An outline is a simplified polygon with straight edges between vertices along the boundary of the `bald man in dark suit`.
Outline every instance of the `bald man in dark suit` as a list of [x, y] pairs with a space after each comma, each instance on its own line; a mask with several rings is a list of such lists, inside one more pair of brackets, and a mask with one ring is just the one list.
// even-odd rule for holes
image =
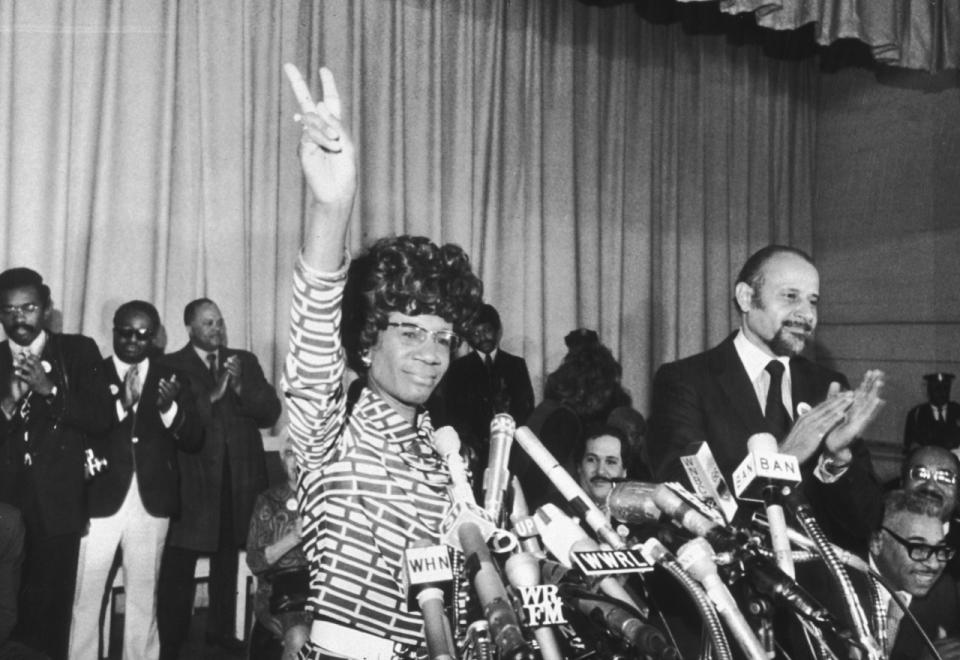
[[793, 247], [772, 245], [749, 257], [736, 281], [735, 300], [740, 316], [740, 329], [716, 347], [698, 355], [661, 366], [654, 379], [649, 446], [650, 462], [658, 480], [682, 478], [683, 472], [678, 458], [690, 452], [694, 444], [706, 441], [729, 484], [733, 471], [747, 455], [747, 439], [755, 433], [771, 433], [779, 440], [781, 452], [797, 456], [804, 476], [802, 488], [828, 534], [836, 542], [864, 553], [871, 522], [878, 519], [881, 488], [873, 472], [866, 446], [859, 438], [880, 410], [883, 373], [870, 370], [855, 393], [848, 391], [845, 377], [800, 355], [816, 328], [819, 297], [819, 275], [809, 256]]

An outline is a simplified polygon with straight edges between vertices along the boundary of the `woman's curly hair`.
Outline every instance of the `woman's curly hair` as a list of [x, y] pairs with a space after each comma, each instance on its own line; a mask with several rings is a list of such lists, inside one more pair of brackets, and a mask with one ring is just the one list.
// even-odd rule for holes
[[618, 406], [631, 404], [631, 396], [621, 385], [622, 368], [608, 347], [601, 343], [596, 331], [578, 328], [564, 338], [569, 350], [558, 368], [547, 377], [544, 394], [546, 398], [561, 402], [571, 408], [584, 422], [605, 421], [608, 413]]
[[438, 246], [426, 237], [402, 235], [378, 240], [366, 252], [351, 263], [344, 295], [341, 337], [351, 367], [357, 371], [365, 371], [359, 356], [376, 343], [379, 333], [386, 328], [390, 312], [398, 312], [408, 315], [432, 314], [453, 324], [454, 331], [461, 336], [469, 336], [473, 320], [482, 302], [483, 283], [472, 271], [469, 258], [460, 246], [453, 244]]

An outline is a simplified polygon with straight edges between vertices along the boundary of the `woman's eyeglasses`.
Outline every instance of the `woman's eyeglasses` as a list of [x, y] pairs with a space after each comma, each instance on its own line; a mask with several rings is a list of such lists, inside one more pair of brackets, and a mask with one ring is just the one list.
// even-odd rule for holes
[[448, 330], [442, 330], [432, 331], [414, 323], [406, 322], [389, 322], [385, 325], [389, 327], [395, 327], [399, 329], [401, 340], [405, 345], [413, 347], [419, 346], [426, 342], [427, 338], [432, 338], [435, 343], [454, 352], [460, 346], [461, 338], [455, 333]]

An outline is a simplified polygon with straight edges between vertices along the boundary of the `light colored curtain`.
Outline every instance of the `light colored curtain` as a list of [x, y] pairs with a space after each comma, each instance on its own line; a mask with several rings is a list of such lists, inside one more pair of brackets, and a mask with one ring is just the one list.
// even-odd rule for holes
[[[718, 0], [721, 11], [733, 14], [753, 12], [759, 25], [776, 30], [793, 30], [812, 23], [815, 39], [820, 45], [828, 45], [840, 39], [856, 39], [867, 44], [878, 62], [896, 66], [933, 72], [960, 67], [960, 3], [956, 0]], [[678, 0], [682, 2], [699, 2], [716, 0]]]
[[351, 240], [355, 249], [384, 234], [408, 232], [459, 243], [468, 250], [505, 322], [505, 349], [526, 356], [537, 387], [564, 353], [562, 337], [575, 326], [595, 327], [624, 364], [625, 382], [645, 411], [649, 376], [662, 361], [698, 351], [722, 338], [733, 326], [729, 282], [748, 252], [772, 240], [810, 247], [815, 71], [813, 63], [775, 60], [719, 35], [688, 35], [678, 26], [645, 23], [629, 6], [601, 9], [570, 1], [462, 0], [246, 0], [88, 0], [81, 2], [0, 0], [0, 211], [3, 215], [0, 267], [28, 264], [51, 283], [64, 330], [92, 335], [109, 354], [111, 315], [119, 302], [136, 297], [154, 301], [165, 319], [171, 349], [186, 341], [180, 315], [186, 301], [204, 294], [221, 304], [233, 345], [255, 350], [268, 374], [277, 375], [286, 345], [289, 276], [302, 230], [304, 196], [294, 152], [299, 130], [290, 119], [297, 107], [281, 75], [281, 63], [290, 60], [313, 72], [323, 62], [334, 70], [359, 147], [361, 183]]

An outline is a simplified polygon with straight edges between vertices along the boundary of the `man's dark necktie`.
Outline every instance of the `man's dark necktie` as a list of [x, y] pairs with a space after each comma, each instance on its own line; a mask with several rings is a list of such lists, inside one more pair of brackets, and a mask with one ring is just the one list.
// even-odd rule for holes
[[214, 352], [207, 354], [207, 357], [209, 370], [215, 382], [216, 382], [218, 377], [217, 368], [217, 354]]
[[782, 380], [785, 369], [784, 365], [778, 360], [771, 360], [765, 368], [770, 375], [770, 383], [768, 391], [764, 415], [770, 431], [776, 438], [778, 442], [783, 440], [789, 432], [791, 425], [791, 419], [783, 403], [782, 396]]

